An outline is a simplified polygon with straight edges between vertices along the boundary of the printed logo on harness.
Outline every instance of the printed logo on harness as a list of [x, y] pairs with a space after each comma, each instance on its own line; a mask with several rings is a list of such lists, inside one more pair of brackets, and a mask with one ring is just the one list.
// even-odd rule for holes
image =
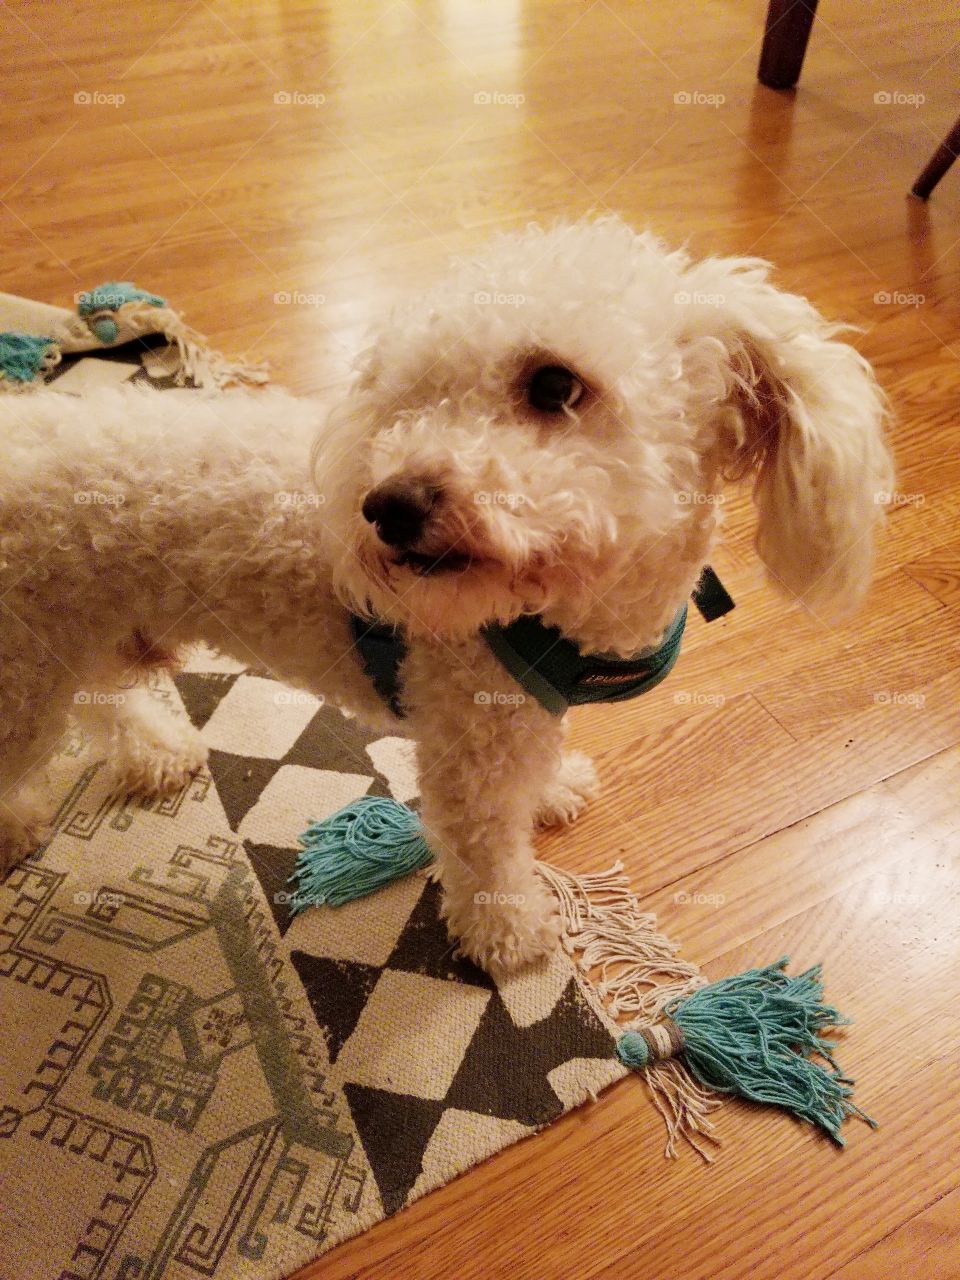
[[629, 671], [616, 671], [596, 670], [587, 672], [580, 676], [577, 683], [582, 686], [603, 687], [609, 687], [631, 683], [650, 674], [650, 666], [643, 666]]

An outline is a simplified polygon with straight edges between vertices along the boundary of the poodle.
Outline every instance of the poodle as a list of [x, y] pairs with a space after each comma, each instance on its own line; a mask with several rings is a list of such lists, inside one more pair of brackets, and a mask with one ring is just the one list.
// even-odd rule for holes
[[[0, 398], [0, 865], [10, 865], [44, 839], [43, 763], [59, 746], [71, 715], [104, 738], [121, 787], [152, 795], [179, 789], [206, 760], [202, 736], [151, 696], [137, 677], [199, 640], [297, 687], [323, 694], [374, 724], [416, 740], [424, 826], [436, 857], [449, 929], [464, 954], [491, 970], [511, 971], [553, 948], [559, 928], [552, 897], [535, 872], [531, 834], [536, 824], [572, 820], [597, 789], [591, 761], [562, 747], [564, 698], [542, 698], [527, 668], [507, 665], [491, 640], [529, 619], [576, 654], [616, 667], [664, 646], [710, 553], [724, 481], [751, 475], [758, 516], [757, 550], [777, 587], [814, 610], [850, 611], [867, 589], [884, 492], [892, 489], [883, 397], [868, 364], [805, 299], [776, 289], [761, 259], [690, 257], [612, 217], [501, 236], [480, 256], [394, 310], [359, 363], [354, 383], [333, 406], [275, 391], [213, 395], [118, 388], [78, 399], [49, 390]], [[390, 698], [362, 642], [386, 629], [401, 640]]]

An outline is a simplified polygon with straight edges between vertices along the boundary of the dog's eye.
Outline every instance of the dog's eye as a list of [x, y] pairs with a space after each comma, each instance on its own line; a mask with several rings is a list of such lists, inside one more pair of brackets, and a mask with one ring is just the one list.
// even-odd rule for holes
[[527, 385], [527, 401], [536, 409], [550, 413], [560, 413], [565, 409], [572, 408], [581, 398], [584, 388], [582, 382], [568, 369], [558, 366], [544, 366], [534, 372]]

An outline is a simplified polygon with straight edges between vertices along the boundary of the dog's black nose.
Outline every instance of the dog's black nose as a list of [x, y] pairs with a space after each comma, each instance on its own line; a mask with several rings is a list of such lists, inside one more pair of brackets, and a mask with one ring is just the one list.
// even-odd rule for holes
[[380, 539], [392, 547], [408, 547], [417, 540], [438, 499], [438, 490], [424, 481], [394, 478], [377, 485], [367, 493], [362, 505], [362, 514], [367, 521], [375, 525]]

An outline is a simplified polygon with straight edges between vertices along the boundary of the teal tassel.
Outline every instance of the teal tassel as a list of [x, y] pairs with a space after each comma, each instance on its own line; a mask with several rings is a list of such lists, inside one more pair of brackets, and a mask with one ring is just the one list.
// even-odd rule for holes
[[113, 345], [117, 340], [119, 332], [119, 327], [114, 319], [108, 316], [101, 316], [90, 320], [89, 324], [92, 331], [101, 343], [108, 346]]
[[56, 354], [57, 346], [53, 338], [9, 332], [0, 333], [0, 378], [6, 378], [14, 382], [27, 383], [35, 381], [47, 366], [49, 356]]
[[327, 904], [337, 906], [366, 895], [425, 865], [433, 859], [423, 836], [419, 818], [410, 808], [395, 801], [379, 797], [365, 797], [349, 804], [325, 820], [312, 822], [300, 839], [302, 846], [291, 881], [298, 882], [289, 907], [294, 914], [311, 905]]
[[[757, 1102], [781, 1106], [800, 1118], [821, 1127], [842, 1147], [841, 1124], [852, 1113], [872, 1125], [876, 1124], [851, 1102], [853, 1081], [841, 1074], [832, 1052], [836, 1044], [821, 1034], [825, 1029], [850, 1023], [835, 1009], [822, 1003], [823, 991], [820, 965], [792, 978], [786, 972], [787, 956], [772, 965], [721, 980], [665, 1007], [666, 1023], [645, 1032], [625, 1032], [616, 1051], [625, 1065], [642, 1069], [663, 1057], [678, 1056], [700, 1083], [714, 1091], [737, 1095]], [[683, 1035], [669, 1035], [671, 1022]], [[817, 1054], [831, 1069], [811, 1059]]]
[[80, 295], [77, 308], [78, 314], [85, 318], [98, 312], [119, 310], [121, 306], [131, 302], [144, 302], [150, 306], [161, 307], [166, 305], [165, 299], [140, 289], [133, 282], [108, 282]]
[[139, 289], [133, 282], [108, 282], [80, 295], [77, 308], [79, 316], [86, 319], [91, 330], [103, 345], [110, 346], [117, 341], [119, 334], [119, 325], [112, 315], [104, 313], [117, 312], [123, 306], [130, 303], [142, 303], [154, 307], [164, 307], [166, 303], [164, 298]]

